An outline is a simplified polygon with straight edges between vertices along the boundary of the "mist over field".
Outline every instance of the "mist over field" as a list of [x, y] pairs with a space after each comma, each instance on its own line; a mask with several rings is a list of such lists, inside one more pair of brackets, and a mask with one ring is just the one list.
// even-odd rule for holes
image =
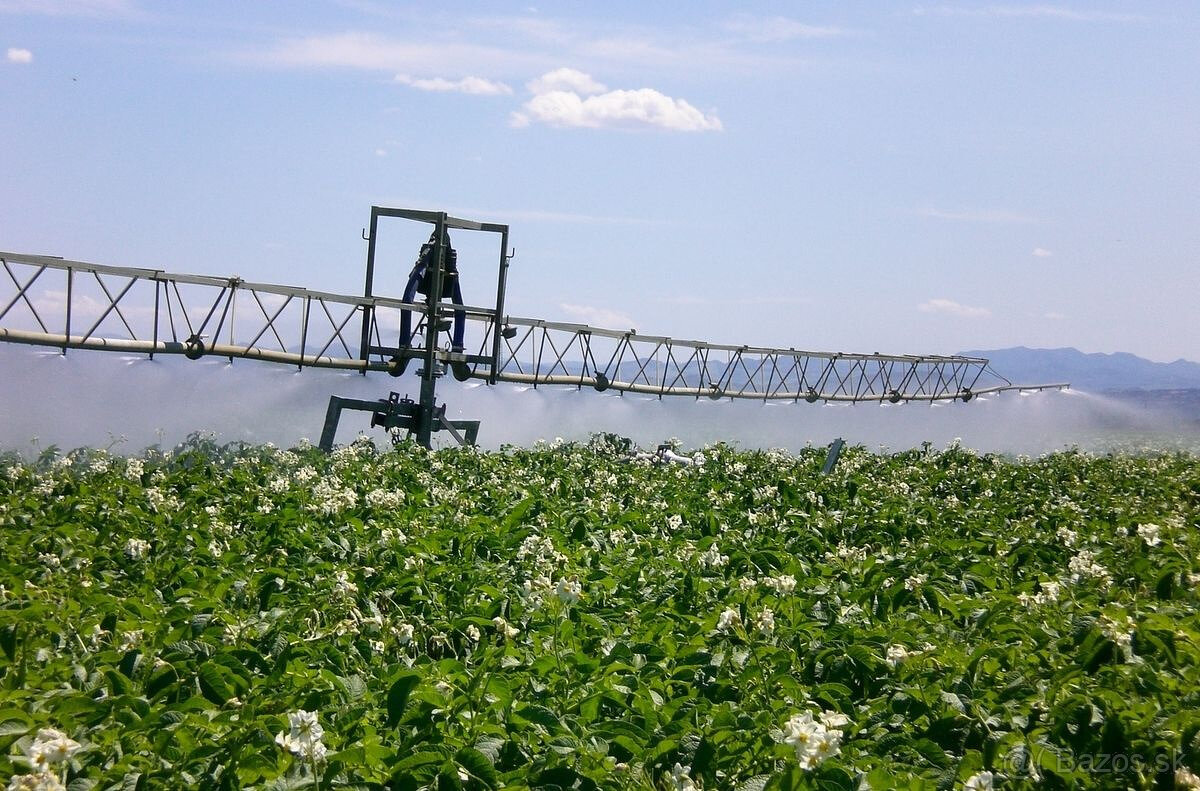
[[[959, 438], [964, 445], [981, 451], [1036, 454], [1072, 447], [1095, 451], [1129, 448], [1200, 448], [1200, 423], [1170, 410], [1140, 407], [1128, 401], [1077, 391], [983, 396], [969, 403], [822, 405], [676, 399], [547, 388], [461, 384], [448, 377], [439, 384], [439, 397], [453, 417], [482, 420], [479, 445], [490, 450], [505, 444], [530, 445], [540, 439], [586, 440], [593, 432], [615, 432], [647, 447], [674, 436], [688, 448], [723, 440], [745, 448], [797, 448], [827, 444], [837, 437], [874, 449], [902, 450], [928, 442], [939, 448]], [[319, 439], [329, 395], [369, 399], [385, 398], [391, 389], [415, 398], [420, 386], [412, 372], [397, 380], [380, 374], [362, 375], [220, 359], [194, 361], [168, 356], [152, 360], [109, 353], [70, 351], [65, 357], [52, 350], [6, 345], [0, 349], [0, 448], [33, 454], [46, 447], [110, 447], [117, 452], [133, 454], [150, 445], [172, 446], [196, 431], [214, 433], [220, 441], [270, 442], [283, 446]], [[336, 440], [343, 444], [363, 432], [383, 443], [384, 432], [369, 428], [369, 414], [344, 411]]]

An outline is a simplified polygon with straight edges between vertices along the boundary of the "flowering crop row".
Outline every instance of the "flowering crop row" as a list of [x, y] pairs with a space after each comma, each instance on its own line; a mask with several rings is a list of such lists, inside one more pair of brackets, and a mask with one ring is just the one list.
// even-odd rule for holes
[[219, 447], [199, 437], [174, 450], [129, 459], [94, 450], [46, 455], [35, 464], [0, 459], [0, 780], [13, 788], [693, 789], [1091, 787], [1200, 787], [1200, 563], [1200, 462], [1192, 455], [1094, 457], [1073, 452], [1015, 461], [952, 448], [885, 455], [851, 447], [831, 475], [820, 475], [823, 453], [742, 452], [720, 444], [705, 449], [699, 464], [659, 466], [627, 455], [611, 437], [590, 442], [487, 453], [353, 444], [327, 456], [311, 448]]

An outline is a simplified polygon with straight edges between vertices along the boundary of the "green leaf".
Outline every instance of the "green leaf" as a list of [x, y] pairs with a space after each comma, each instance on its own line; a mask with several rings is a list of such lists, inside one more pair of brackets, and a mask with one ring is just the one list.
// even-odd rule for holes
[[33, 728], [31, 721], [18, 719], [4, 719], [0, 724], [0, 738], [11, 736], [20, 736], [30, 732]]
[[765, 791], [792, 791], [802, 787], [803, 777], [801, 770], [794, 766], [790, 766], [771, 776], [765, 788]]
[[504, 519], [501, 524], [501, 528], [507, 531], [519, 524], [528, 511], [532, 508], [537, 499], [531, 496], [520, 501], [509, 513]]
[[700, 739], [690, 760], [693, 772], [697, 774], [706, 775], [717, 768], [714, 764], [716, 753], [712, 742], [706, 737]]
[[429, 750], [419, 751], [407, 756], [396, 762], [395, 769], [410, 772], [415, 769], [441, 763], [446, 759], [447, 753]]
[[563, 727], [557, 716], [546, 707], [538, 705], [525, 705], [515, 711], [514, 715], [519, 718], [542, 726], [552, 733], [556, 732]]
[[401, 673], [393, 682], [389, 688], [387, 695], [387, 723], [389, 727], [393, 727], [400, 722], [408, 703], [409, 697], [414, 688], [420, 683], [421, 677], [418, 673]]
[[121, 673], [127, 678], [132, 679], [141, 662], [142, 653], [137, 650], [131, 650], [126, 652], [118, 666]]
[[205, 662], [197, 669], [197, 677], [202, 695], [208, 700], [219, 705], [224, 705], [230, 698], [234, 697], [233, 691], [226, 681], [223, 670], [220, 666], [210, 662]]
[[490, 789], [498, 787], [500, 780], [492, 763], [486, 756], [476, 749], [463, 747], [455, 755], [455, 761], [471, 775], [474, 782], [467, 784], [474, 787], [482, 783], [482, 787]]
[[465, 788], [458, 774], [458, 768], [453, 762], [446, 762], [442, 767], [438, 773], [435, 787], [436, 791], [465, 791]]
[[567, 767], [557, 767], [544, 771], [538, 775], [531, 787], [537, 789], [576, 789], [580, 791], [594, 791], [597, 787], [596, 783], [589, 778], [580, 774], [574, 770]]
[[1162, 573], [1155, 586], [1155, 593], [1158, 598], [1166, 600], [1172, 598], [1176, 585], [1176, 579], [1179, 573], [1173, 568]]
[[105, 678], [108, 680], [111, 694], [115, 697], [129, 694], [133, 688], [129, 678], [116, 670], [110, 669], [105, 669], [104, 674]]
[[166, 689], [173, 683], [178, 681], [179, 677], [174, 668], [168, 664], [163, 667], [152, 676], [146, 684], [145, 691], [147, 697], [153, 699]]
[[747, 780], [736, 786], [735, 791], [764, 791], [770, 779], [770, 775], [757, 775]]
[[18, 626], [14, 622], [0, 627], [0, 647], [11, 662], [16, 660], [16, 645]]
[[911, 743], [912, 750], [914, 750], [930, 763], [939, 768], [945, 768], [951, 766], [951, 760], [944, 750], [936, 743], [928, 739], [919, 739]]
[[506, 740], [501, 738], [488, 736], [478, 738], [475, 744], [475, 748], [493, 764], [497, 762]]
[[859, 784], [846, 770], [838, 767], [823, 767], [817, 770], [814, 779], [816, 786], [824, 791], [857, 791]]

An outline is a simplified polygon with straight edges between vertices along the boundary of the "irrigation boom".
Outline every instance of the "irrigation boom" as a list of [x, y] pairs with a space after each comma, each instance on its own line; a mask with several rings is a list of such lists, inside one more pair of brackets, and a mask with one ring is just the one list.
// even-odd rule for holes
[[[0, 252], [6, 279], [0, 282], [0, 341], [73, 349], [250, 359], [290, 365], [403, 375], [415, 359], [421, 386], [419, 403], [393, 396], [376, 402], [331, 397], [322, 444], [329, 447], [342, 409], [372, 411], [372, 425], [407, 430], [428, 448], [434, 431], [446, 429], [460, 442], [474, 442], [478, 421], [448, 420], [435, 398], [436, 381], [448, 370], [460, 381], [506, 382], [533, 386], [569, 386], [649, 395], [817, 402], [967, 401], [984, 393], [1064, 389], [1068, 384], [1016, 385], [991, 371], [985, 358], [967, 356], [852, 354], [719, 344], [507, 315], [503, 311], [509, 255], [507, 225], [469, 221], [440, 212], [372, 207], [364, 294], [356, 296], [226, 278], [92, 264], [49, 256]], [[403, 299], [373, 295], [378, 225], [381, 218], [401, 218], [430, 224], [434, 229], [413, 270]], [[500, 243], [494, 307], [462, 305], [457, 266], [449, 237], [451, 229], [498, 234]]]

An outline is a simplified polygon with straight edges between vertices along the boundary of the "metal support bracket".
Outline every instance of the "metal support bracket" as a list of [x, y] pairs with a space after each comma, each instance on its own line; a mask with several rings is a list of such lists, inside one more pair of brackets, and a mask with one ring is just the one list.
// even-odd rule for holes
[[[351, 410], [372, 412], [370, 427], [381, 427], [391, 432], [393, 428], [405, 430], [410, 437], [420, 431], [422, 423], [422, 405], [406, 397], [402, 399], [398, 392], [391, 392], [388, 398], [373, 401], [331, 396], [328, 407], [319, 446], [325, 452], [331, 452], [342, 410]], [[445, 417], [446, 404], [430, 409], [426, 423], [432, 431], [447, 430], [460, 445], [475, 445], [480, 424], [479, 420], [453, 420]], [[398, 435], [393, 432], [393, 444], [399, 441]]]
[[837, 437], [831, 445], [828, 452], [821, 471], [822, 476], [831, 473], [838, 461], [845, 442], [842, 438]]

